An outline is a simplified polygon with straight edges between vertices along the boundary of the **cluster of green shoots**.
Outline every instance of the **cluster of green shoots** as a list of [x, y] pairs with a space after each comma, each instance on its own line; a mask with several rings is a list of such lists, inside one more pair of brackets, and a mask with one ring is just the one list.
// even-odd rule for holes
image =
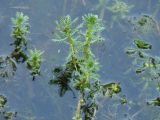
[[28, 38], [29, 37], [27, 37], [30, 32], [29, 17], [25, 15], [21, 12], [17, 12], [16, 17], [14, 18], [12, 18], [13, 29], [12, 30], [11, 36], [13, 37], [14, 41], [12, 45], [16, 46], [15, 47], [14, 51], [11, 53], [11, 57], [13, 58], [18, 62], [23, 62], [27, 61], [27, 67], [31, 70], [31, 74], [33, 77], [34, 80], [36, 78], [34, 77], [40, 74], [40, 68], [42, 61], [42, 56], [43, 52], [39, 50], [35, 49], [36, 50], [29, 50], [29, 56], [25, 53], [27, 48]]
[[[140, 67], [136, 68], [136, 73], [139, 74], [143, 75], [143, 79], [151, 81], [153, 84], [152, 80], [156, 81], [157, 83], [157, 90], [160, 91], [160, 80], [159, 82], [160, 76], [160, 58], [157, 56], [150, 55], [150, 54], [145, 51], [152, 49], [152, 45], [151, 44], [146, 42], [146, 41], [138, 39], [135, 39], [134, 42], [135, 47], [129, 48], [126, 50], [126, 53], [130, 56], [134, 58], [134, 64], [138, 65]], [[160, 99], [159, 97], [155, 99], [147, 103], [150, 104], [157, 106], [160, 106]], [[149, 87], [148, 84], [147, 87]], [[145, 76], [146, 74], [146, 78]]]
[[66, 62], [64, 66], [56, 67], [53, 71], [54, 75], [54, 79], [50, 80], [50, 84], [54, 84], [59, 85], [60, 89], [60, 95], [63, 96], [67, 90], [71, 90], [74, 94], [73, 89], [75, 89], [79, 91], [80, 95], [76, 110], [75, 115], [72, 119], [79, 120], [83, 120], [81, 119], [89, 120], [94, 119], [98, 108], [98, 103], [97, 105], [96, 97], [98, 94], [107, 95], [111, 96], [120, 92], [121, 90], [119, 83], [102, 84], [100, 83], [99, 74], [97, 73], [99, 69], [99, 63], [95, 56], [94, 55], [91, 49], [91, 45], [96, 43], [102, 41], [103, 39], [100, 34], [104, 29], [101, 19], [99, 19], [97, 15], [89, 14], [88, 15], [84, 15], [82, 18], [82, 23], [77, 25], [76, 24], [78, 20], [77, 18], [73, 20], [72, 20], [70, 16], [68, 15], [62, 18], [61, 18], [59, 22], [57, 22], [57, 32], [55, 36], [57, 38], [52, 40], [59, 42], [63, 42], [69, 44], [70, 50]]
[[11, 35], [14, 40], [13, 44], [10, 44], [15, 46], [15, 48], [11, 55], [17, 62], [23, 62], [27, 60], [27, 57], [24, 51], [27, 46], [28, 39], [27, 36], [29, 32], [30, 34], [29, 28], [30, 30], [29, 21], [29, 17], [24, 15], [23, 13], [19, 12], [17, 12], [16, 15], [16, 17], [11, 19], [12, 21], [13, 27]]
[[[25, 15], [21, 12], [17, 12], [16, 17], [11, 19], [13, 20], [12, 21], [13, 27], [11, 35], [12, 36], [14, 41], [11, 45], [14, 45], [14, 51], [9, 55], [11, 56], [0, 56], [0, 76], [5, 77], [9, 77], [9, 74], [14, 75], [16, 70], [17, 70], [16, 61], [17, 63], [21, 62], [25, 62], [26, 61], [28, 69], [31, 71], [31, 74], [33, 77], [34, 80], [36, 76], [40, 74], [40, 68], [42, 61], [42, 56], [43, 52], [39, 50], [35, 49], [33, 50], [29, 50], [29, 55], [26, 55], [25, 50], [26, 52], [28, 40], [27, 36], [29, 32], [30, 33], [29, 29], [30, 29], [29, 21], [29, 17]], [[15, 118], [17, 114], [17, 112], [9, 111], [7, 111], [6, 107], [7, 99], [4, 95], [0, 95], [0, 118], [6, 120], [10, 120]]]
[[29, 17], [24, 15], [22, 12], [18, 12], [17, 11], [16, 16], [15, 18], [12, 18], [13, 27], [12, 34], [11, 34], [14, 39], [14, 44], [16, 48], [17, 49], [23, 47], [27, 45], [28, 37], [27, 39], [27, 34], [31, 32], [29, 31], [30, 27], [29, 22]]
[[35, 49], [36, 50], [29, 50], [29, 56], [30, 56], [27, 61], [27, 65], [30, 70], [32, 71], [31, 74], [33, 77], [33, 79], [38, 75], [40, 74], [40, 68], [42, 61], [42, 56], [43, 52], [39, 50]]

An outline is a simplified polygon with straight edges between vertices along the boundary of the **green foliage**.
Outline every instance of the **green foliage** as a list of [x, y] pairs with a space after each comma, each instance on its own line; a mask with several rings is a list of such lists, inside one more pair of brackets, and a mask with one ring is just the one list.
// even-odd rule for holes
[[39, 50], [35, 49], [33, 50], [29, 50], [29, 55], [30, 53], [29, 57], [27, 61], [27, 65], [30, 70], [31, 70], [31, 74], [33, 77], [33, 79], [38, 75], [40, 74], [40, 68], [42, 61], [42, 56], [43, 52]]
[[152, 75], [152, 77], [156, 74], [153, 74], [157, 72], [155, 71], [159, 72], [159, 59], [160, 61], [159, 57], [153, 56], [145, 52], [147, 51], [144, 50], [151, 49], [152, 47], [152, 45], [142, 40], [137, 39], [135, 40], [134, 41], [134, 46], [135, 44], [136, 48], [128, 48], [126, 51], [126, 53], [130, 56], [135, 58], [136, 63], [141, 64], [141, 67], [137, 68], [136, 73], [138, 74], [143, 72], [147, 70], [151, 70], [150, 71]]
[[5, 96], [1, 95], [0, 96], [0, 108], [3, 108], [7, 102], [7, 98]]
[[[101, 32], [103, 29], [104, 31], [104, 29], [101, 19], [99, 19], [97, 15], [90, 14], [86, 14], [88, 15], [84, 15], [83, 18], [82, 16], [83, 22], [84, 27], [87, 27], [87, 30], [93, 33], [91, 34], [93, 35], [97, 33], [95, 32]], [[93, 37], [95, 37], [94, 35]]]
[[7, 120], [12, 120], [15, 116], [16, 118], [16, 114], [18, 113], [14, 112], [8, 111], [10, 112], [5, 112], [4, 115], [4, 119]]
[[[141, 78], [147, 81], [143, 89], [147, 89], [148, 88], [155, 83], [153, 87], [157, 89], [154, 90], [160, 91], [160, 62], [160, 58], [159, 56], [155, 56], [151, 55], [148, 53], [146, 52], [152, 48], [152, 45], [142, 40], [136, 39], [134, 42], [135, 47], [133, 48], [128, 48], [126, 51], [126, 53], [130, 56], [134, 58], [134, 66], [139, 66], [137, 67], [136, 68], [136, 73], [141, 75], [142, 76]], [[156, 99], [148, 102], [149, 105], [159, 106], [159, 98]], [[156, 84], [156, 88], [155, 86]]]
[[102, 89], [103, 95], [107, 95], [106, 94], [110, 96], [111, 97], [114, 95], [112, 94], [117, 94], [121, 92], [121, 88], [119, 83], [111, 83], [103, 85], [102, 84]]
[[93, 54], [91, 49], [91, 45], [98, 42], [103, 40], [103, 38], [100, 33], [104, 30], [104, 28], [101, 19], [99, 19], [97, 15], [89, 14], [82, 16], [82, 23], [76, 26], [77, 18], [73, 20], [72, 20], [70, 16], [68, 15], [63, 18], [60, 19], [60, 22], [57, 22], [57, 32], [55, 35], [55, 39], [52, 39], [55, 41], [67, 43], [69, 43], [70, 47], [70, 50], [68, 58], [65, 65], [62, 67], [57, 67], [53, 70], [54, 78], [48, 83], [60, 86], [59, 91], [60, 96], [63, 96], [66, 92], [68, 90], [72, 91], [74, 95], [73, 89], [77, 89], [80, 93], [80, 97], [77, 106], [76, 114], [74, 119], [79, 120], [83, 119], [88, 120], [94, 119], [98, 106], [96, 102], [96, 97], [98, 94], [102, 94], [102, 91], [108, 92], [109, 90], [110, 94], [110, 95], [120, 93], [121, 89], [119, 84], [113, 83], [113, 85], [108, 84], [104, 85], [101, 85], [99, 78], [99, 74], [97, 73], [99, 69], [99, 65], [98, 61]]
[[15, 59], [18, 62], [23, 62], [27, 60], [27, 56], [24, 51], [25, 48], [26, 50], [28, 40], [27, 36], [29, 32], [30, 33], [29, 29], [30, 29], [29, 21], [29, 17], [25, 15], [21, 12], [17, 12], [16, 15], [16, 17], [11, 19], [12, 21], [12, 30], [11, 35], [14, 40], [14, 42], [10, 45], [14, 45], [15, 47], [14, 51], [11, 53], [11, 57]]
[[61, 67], [56, 67], [56, 69], [55, 67], [53, 71], [52, 71], [55, 77], [54, 79], [50, 80], [49, 84], [52, 85], [52, 84], [60, 86], [59, 87], [59, 94], [61, 97], [67, 92], [65, 91], [71, 90], [73, 93], [74, 95], [74, 93], [69, 84], [70, 82], [70, 80], [72, 76], [72, 71], [70, 70], [65, 69], [67, 68]]
[[160, 106], [160, 98], [158, 96], [157, 98], [146, 103], [149, 105], [158, 106]]
[[151, 67], [151, 61], [155, 61], [151, 59], [153, 58], [143, 50], [147, 49], [151, 49], [152, 47], [152, 45], [148, 43], [146, 43], [146, 42], [142, 40], [137, 39], [135, 40], [134, 41], [134, 46], [135, 44], [136, 48], [128, 48], [126, 51], [126, 53], [130, 56], [134, 57], [136, 61], [141, 61], [139, 62], [143, 65], [142, 66], [136, 70], [136, 73], [141, 73], [146, 70], [144, 69], [149, 67], [150, 65]]
[[13, 29], [11, 35], [14, 39], [14, 44], [16, 47], [17, 48], [26, 46], [27, 42], [27, 34], [30, 33], [29, 30], [30, 26], [29, 28], [29, 22], [28, 24], [29, 18], [29, 17], [24, 15], [22, 12], [18, 12], [17, 11], [16, 16], [15, 18], [12, 18], [12, 22], [13, 26], [12, 27]]
[[135, 44], [138, 48], [143, 49], [151, 49], [152, 47], [152, 45], [147, 43], [142, 40], [137, 39], [135, 40], [134, 41]]
[[[16, 60], [16, 62], [23, 62], [27, 61], [27, 66], [29, 70], [30, 68], [31, 74], [33, 76], [33, 80], [34, 80], [36, 76], [40, 74], [40, 68], [42, 61], [42, 56], [43, 52], [39, 50], [35, 49], [33, 50], [29, 50], [29, 56], [25, 53], [27, 48], [28, 38], [29, 37], [27, 37], [30, 32], [29, 17], [25, 15], [21, 12], [17, 12], [16, 15], [16, 17], [11, 19], [12, 21], [12, 31], [11, 36], [13, 37], [14, 41], [14, 43], [10, 45], [14, 45], [15, 47], [14, 51], [12, 52], [10, 56]], [[11, 58], [10, 60], [12, 60]]]
[[5, 120], [12, 120], [15, 116], [16, 118], [17, 112], [7, 111], [5, 110], [7, 102], [7, 99], [4, 95], [0, 95], [0, 118], [3, 118]]

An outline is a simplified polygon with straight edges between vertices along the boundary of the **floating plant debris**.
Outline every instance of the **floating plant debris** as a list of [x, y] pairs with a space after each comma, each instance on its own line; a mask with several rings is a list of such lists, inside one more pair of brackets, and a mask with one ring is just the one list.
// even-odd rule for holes
[[129, 12], [134, 6], [135, 5], [130, 5], [122, 1], [118, 0], [116, 0], [111, 7], [108, 7], [109, 10], [115, 13], [129, 13]]
[[5, 106], [7, 102], [7, 98], [5, 96], [1, 95], [0, 96], [0, 109], [4, 107]]
[[117, 94], [121, 92], [121, 88], [119, 83], [111, 83], [103, 85], [102, 84], [102, 89], [103, 95], [109, 95], [111, 97], [114, 95], [112, 94]]
[[157, 97], [157, 98], [146, 103], [149, 105], [158, 106], [160, 106], [160, 97]]
[[[78, 78], [78, 74], [77, 76], [76, 73], [74, 73], [76, 69], [78, 70], [80, 66], [79, 62], [76, 59], [72, 59], [70, 62], [69, 60], [67, 64], [66, 62], [66, 66], [55, 67], [52, 72], [53, 72], [54, 76], [54, 79], [50, 80], [49, 83], [51, 85], [58, 85], [59, 87], [59, 95], [62, 96], [68, 91], [71, 91], [72, 92], [74, 97], [75, 97], [74, 91], [72, 89], [70, 85], [71, 80], [74, 80]], [[74, 66], [73, 61], [74, 60], [74, 62], [76, 62]]]
[[17, 116], [17, 112], [13, 112], [9, 111], [10, 112], [4, 112], [3, 115], [5, 120], [11, 120]]
[[137, 70], [136, 68], [136, 73], [139, 74], [143, 72], [144, 71], [146, 70], [143, 68], [138, 68]]
[[152, 45], [148, 43], [147, 43], [144, 41], [139, 39], [135, 39], [137, 40], [134, 40], [135, 45], [139, 48], [142, 49], [151, 49], [152, 47]]
[[17, 66], [15, 62], [11, 57], [2, 55], [1, 57], [0, 55], [0, 77], [12, 77], [15, 73], [17, 69]]
[[127, 104], [128, 102], [125, 96], [122, 96], [120, 99], [120, 103], [123, 105]]
[[[134, 61], [136, 61], [134, 64], [134, 66], [138, 66], [140, 67], [136, 68], [136, 72], [139, 76], [140, 73], [142, 77], [141, 77], [143, 80], [147, 80], [144, 82], [146, 82], [144, 87], [143, 90], [146, 89], [148, 89], [148, 86], [154, 82], [156, 82], [155, 86], [156, 84], [155, 90], [159, 92], [160, 74], [160, 57], [158, 56], [154, 56], [148, 53], [147, 52], [147, 51], [152, 48], [152, 45], [148, 43], [143, 41], [143, 40], [136, 39], [135, 41], [134, 39], [134, 42], [135, 48], [130, 48], [128, 49], [134, 49], [134, 53], [131, 51], [130, 53], [132, 54], [128, 54], [128, 52], [126, 52], [128, 55], [134, 58]], [[158, 96], [157, 98], [146, 103], [149, 105], [158, 106], [160, 106], [160, 99]], [[149, 49], [147, 50], [145, 49]]]
[[141, 15], [141, 16], [136, 18], [133, 22], [135, 30], [138, 32], [143, 34], [154, 33], [157, 29], [156, 25], [158, 24], [156, 22], [151, 16], [147, 15]]
[[150, 74], [151, 79], [158, 79], [160, 76], [159, 77], [160, 69], [160, 58], [157, 56], [153, 56], [147, 53], [143, 50], [150, 49], [152, 48], [152, 45], [142, 40], [137, 39], [135, 40], [134, 41], [134, 45], [137, 47], [133, 48], [128, 48], [126, 51], [126, 53], [130, 56], [135, 58], [135, 59], [138, 63], [140, 67], [138, 68], [136, 68], [136, 72], [137, 74], [144, 73], [146, 70], [147, 74]]
[[6, 107], [7, 99], [4, 95], [0, 95], [0, 118], [3, 118], [3, 120], [12, 120], [14, 116], [15, 118], [17, 114], [17, 112], [6, 111], [5, 109]]
[[16, 62], [19, 63], [24, 63], [28, 58], [28, 57], [24, 51], [20, 49], [15, 49], [11, 54], [10, 56], [15, 59]]
[[72, 91], [74, 96], [75, 96], [73, 90], [72, 90], [70, 85], [69, 84], [71, 80], [72, 71], [67, 70], [62, 67], [56, 67], [56, 69], [55, 67], [53, 71], [54, 77], [54, 79], [50, 80], [49, 83], [51, 85], [58, 85], [59, 87], [59, 94], [61, 97], [68, 91]]
[[136, 53], [137, 52], [136, 49], [132, 48], [127, 48], [126, 52], [128, 55], [132, 55]]

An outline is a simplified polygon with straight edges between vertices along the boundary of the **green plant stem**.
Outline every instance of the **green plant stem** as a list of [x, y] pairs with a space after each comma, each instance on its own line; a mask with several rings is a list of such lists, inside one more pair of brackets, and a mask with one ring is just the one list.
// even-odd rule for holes
[[73, 65], [76, 66], [76, 50], [75, 46], [74, 41], [70, 34], [68, 34], [67, 37], [69, 41], [70, 45], [71, 55]]
[[90, 55], [90, 51], [91, 37], [91, 30], [88, 30], [86, 34], [86, 39], [84, 49], [84, 58], [86, 61], [89, 57]]
[[[86, 33], [86, 39], [84, 49], [84, 60], [87, 61], [90, 56], [90, 51], [91, 37], [91, 30], [88, 30]], [[76, 114], [76, 120], [82, 120], [81, 113], [81, 107], [84, 100], [83, 97], [83, 92], [85, 91], [81, 91], [80, 95], [81, 93], [80, 98], [77, 105]], [[86, 79], [86, 81], [88, 81], [90, 77], [88, 73], [84, 73], [84, 75]]]
[[82, 120], [81, 113], [81, 108], [83, 101], [83, 95], [81, 94], [77, 105], [76, 112], [76, 118], [75, 116], [76, 120]]
[[92, 119], [93, 120], [95, 120], [96, 112], [97, 111], [95, 107], [94, 109], [94, 113]]

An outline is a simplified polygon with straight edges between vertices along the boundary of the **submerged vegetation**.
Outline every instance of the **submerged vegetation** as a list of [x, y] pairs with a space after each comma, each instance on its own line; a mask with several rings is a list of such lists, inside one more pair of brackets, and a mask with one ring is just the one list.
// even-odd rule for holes
[[7, 99], [4, 95], [0, 95], [0, 119], [7, 120], [11, 120], [15, 118], [17, 114], [17, 112], [9, 111], [6, 110]]
[[130, 12], [134, 6], [135, 5], [131, 5], [127, 3], [120, 0], [116, 0], [114, 1], [113, 1], [112, 5], [107, 7], [107, 9], [113, 13], [114, 14], [113, 19], [115, 22], [119, 22], [117, 21], [122, 20], [129, 19], [127, 17], [129, 16], [127, 16], [129, 12], [130, 14]]
[[2, 78], [8, 77], [12, 77], [15, 73], [17, 69], [17, 66], [15, 62], [11, 57], [7, 56], [3, 56], [5, 55], [1, 56], [0, 57], [0, 77], [4, 77]]
[[[160, 80], [159, 82], [160, 76], [160, 58], [158, 56], [154, 56], [146, 52], [148, 51], [145, 50], [150, 50], [152, 47], [152, 45], [143, 40], [136, 39], [135, 41], [134, 39], [134, 45], [137, 47], [133, 48], [128, 48], [126, 51], [126, 52], [129, 56], [134, 57], [134, 64], [139, 64], [139, 66], [140, 67], [136, 68], [136, 73], [138, 74], [142, 74], [142, 79], [146, 80], [150, 82], [155, 81], [157, 86], [155, 87], [158, 92], [160, 92]], [[148, 106], [149, 105], [159, 106], [160, 105], [159, 102], [159, 97], [155, 98], [157, 99], [147, 102]], [[150, 86], [149, 85], [147, 82], [148, 85], [144, 87], [146, 88], [145, 89]]]
[[[149, 0], [144, 1], [104, 0], [91, 1], [83, 0], [74, 0], [69, 2], [66, 0], [57, 2], [59, 3], [64, 2], [62, 10], [58, 9], [62, 4], [55, 3], [55, 9], [51, 12], [48, 6], [50, 6], [49, 1], [41, 1], [31, 6], [17, 6], [9, 9], [17, 9], [27, 12], [29, 10], [33, 11], [38, 8], [47, 8], [45, 12], [40, 11], [46, 9], [38, 9], [40, 14], [36, 13], [34, 17], [25, 15], [23, 12], [17, 12], [15, 16], [11, 18], [11, 32], [10, 36], [12, 40], [10, 47], [13, 50], [8, 54], [6, 50], [0, 57], [0, 79], [1, 83], [0, 106], [0, 120], [49, 120], [53, 119], [58, 120], [62, 119], [82, 120], [156, 120], [160, 119], [160, 63], [160, 59], [158, 51], [159, 38], [160, 36], [159, 20], [160, 0], [155, 1]], [[52, 31], [54, 34], [51, 38], [50, 23], [52, 19], [53, 12], [56, 17], [62, 16], [59, 21], [56, 21], [56, 28]], [[8, 32], [3, 33], [3, 20], [7, 20], [6, 14], [0, 17], [0, 30], [2, 38], [2, 47], [3, 45], [3, 35]], [[84, 14], [81, 19], [78, 18], [72, 19], [72, 16]], [[39, 79], [34, 82], [26, 80], [30, 74], [32, 80]], [[131, 45], [125, 49], [125, 54], [123, 50], [131, 41]], [[58, 42], [61, 47], [56, 52]], [[44, 51], [46, 51], [45, 60], [43, 59]], [[92, 11], [95, 14], [85, 14]], [[55, 43], [51, 44], [50, 38]], [[66, 94], [71, 92], [71, 97]], [[85, 13], [81, 11], [83, 6]], [[33, 20], [30, 26], [30, 18]], [[124, 57], [130, 57], [131, 61]], [[132, 65], [128, 65], [128, 62], [132, 62]], [[141, 9], [144, 13], [138, 12]], [[31, 8], [36, 5], [33, 10]], [[56, 97], [58, 95], [63, 98]], [[31, 12], [29, 15], [33, 15]], [[3, 47], [1, 49], [3, 53]], [[11, 109], [9, 105], [13, 107]]]
[[109, 10], [115, 13], [126, 14], [124, 13], [129, 13], [130, 11], [134, 6], [135, 5], [129, 5], [126, 3], [122, 1], [118, 0], [116, 0], [112, 6], [107, 8], [109, 9]]
[[158, 31], [159, 28], [156, 27], [158, 27], [158, 23], [155, 21], [153, 17], [148, 15], [142, 15], [144, 14], [140, 15], [140, 16], [133, 19], [132, 22], [134, 25], [135, 32], [136, 30], [138, 33], [145, 34], [150, 34], [155, 32]]

